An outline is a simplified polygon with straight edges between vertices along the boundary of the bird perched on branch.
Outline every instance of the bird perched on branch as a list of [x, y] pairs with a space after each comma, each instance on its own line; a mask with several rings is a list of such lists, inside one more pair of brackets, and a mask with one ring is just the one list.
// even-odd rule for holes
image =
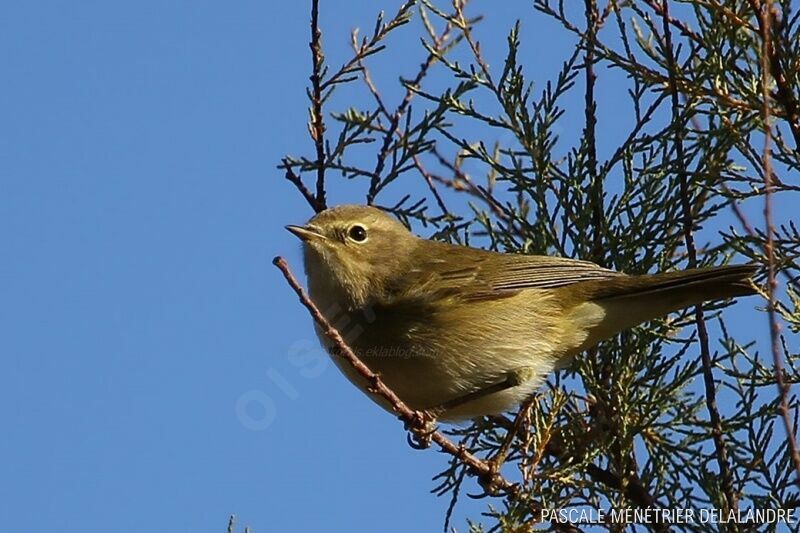
[[[677, 310], [704, 302], [754, 294], [755, 264], [726, 266], [633, 276], [606, 269], [590, 262], [558, 257], [506, 254], [422, 239], [383, 211], [369, 206], [345, 205], [321, 211], [303, 226], [286, 226], [303, 241], [305, 269], [311, 298], [329, 322], [337, 328], [360, 359], [388, 385], [411, 408], [430, 411], [443, 420], [457, 420], [506, 411], [528, 398], [552, 370], [567, 364], [577, 354], [626, 329]], [[333, 360], [352, 382], [365, 391], [368, 382], [337, 356]], [[334, 348], [325, 336], [319, 335], [329, 351]], [[384, 399], [369, 395], [386, 408]]]

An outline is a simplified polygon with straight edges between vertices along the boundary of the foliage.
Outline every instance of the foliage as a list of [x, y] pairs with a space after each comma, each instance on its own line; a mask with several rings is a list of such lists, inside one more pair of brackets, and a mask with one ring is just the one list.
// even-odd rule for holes
[[[448, 433], [520, 484], [520, 492], [491, 494], [486, 515], [470, 524], [471, 530], [524, 530], [539, 519], [528, 500], [532, 497], [541, 508], [796, 508], [800, 502], [797, 483], [800, 466], [795, 441], [799, 403], [788, 387], [800, 381], [798, 342], [800, 331], [800, 231], [792, 220], [777, 221], [776, 206], [788, 210], [800, 190], [800, 16], [787, 1], [656, 0], [561, 2], [535, 0], [534, 9], [575, 40], [558, 73], [541, 88], [532, 84], [521, 58], [526, 36], [519, 22], [508, 30], [503, 65], [490, 67], [478, 38], [481, 17], [468, 14], [465, 0], [444, 7], [427, 0], [407, 0], [389, 20], [381, 14], [369, 36], [352, 35], [353, 56], [333, 71], [323, 56], [318, 20], [319, 0], [312, 0], [312, 63], [309, 129], [315, 150], [309, 156], [285, 157], [279, 167], [317, 212], [326, 206], [326, 187], [344, 178], [362, 185], [365, 202], [383, 206], [407, 223], [433, 229], [433, 238], [480, 245], [506, 252], [543, 253], [588, 259], [624, 272], [641, 273], [753, 260], [764, 265], [761, 300], [747, 299], [746, 319], [768, 330], [772, 343], [751, 331], [730, 331], [725, 303], [689, 310], [618, 335], [549, 380], [548, 386], [516, 413], [483, 419]], [[370, 64], [381, 61], [391, 34], [397, 47], [415, 24], [422, 30], [421, 66], [412, 78], [403, 78], [400, 102], [392, 107], [371, 75]], [[598, 116], [615, 104], [597, 97], [605, 76], [627, 85], [627, 104], [612, 110], [617, 119], [598, 130]], [[468, 468], [454, 455], [434, 490], [456, 502]], [[334, 95], [356, 103], [342, 110], [326, 111]], [[568, 120], [581, 123], [580, 131], [567, 131], [560, 125]], [[680, 528], [702, 530], [719, 526], [695, 523]], [[414, 180], [423, 180], [426, 193], [415, 192]], [[398, 201], [382, 203], [400, 190]], [[365, 87], [371, 100], [357, 95]]]

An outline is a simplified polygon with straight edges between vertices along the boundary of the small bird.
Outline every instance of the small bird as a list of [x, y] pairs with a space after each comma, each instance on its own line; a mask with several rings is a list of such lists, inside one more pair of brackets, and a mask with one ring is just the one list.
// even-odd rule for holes
[[[557, 257], [500, 253], [428, 240], [415, 236], [401, 223], [375, 207], [344, 204], [318, 213], [303, 226], [286, 226], [303, 241], [305, 268], [310, 296], [327, 320], [337, 328], [358, 357], [412, 408], [432, 412], [442, 421], [457, 421], [510, 410], [533, 394], [549, 373], [568, 364], [574, 356], [625, 329], [698, 303], [754, 294], [755, 264], [693, 269], [649, 275], [626, 275], [586, 261]], [[339, 357], [332, 358], [351, 381], [364, 391], [368, 382]], [[317, 327], [318, 336], [329, 351], [336, 349]], [[368, 395], [385, 408], [390, 409], [383, 398]]]

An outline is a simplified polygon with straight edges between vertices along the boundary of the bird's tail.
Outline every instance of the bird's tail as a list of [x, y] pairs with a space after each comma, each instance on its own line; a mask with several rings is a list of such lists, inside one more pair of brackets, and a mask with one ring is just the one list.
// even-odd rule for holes
[[584, 303], [576, 307], [576, 319], [585, 316], [597, 316], [598, 320], [587, 328], [588, 338], [582, 343], [581, 350], [623, 330], [678, 310], [704, 302], [754, 294], [756, 289], [752, 281], [758, 267], [752, 264], [691, 269], [649, 275], [621, 276], [602, 280], [582, 282], [573, 286], [579, 301]]

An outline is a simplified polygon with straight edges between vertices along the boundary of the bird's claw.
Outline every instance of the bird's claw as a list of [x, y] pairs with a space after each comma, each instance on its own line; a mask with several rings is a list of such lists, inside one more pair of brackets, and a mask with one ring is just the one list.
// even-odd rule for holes
[[410, 422], [406, 422], [405, 427], [409, 432], [407, 439], [409, 445], [415, 449], [425, 449], [431, 446], [433, 435], [437, 429], [436, 418], [434, 414], [428, 411], [417, 411], [414, 417]]

